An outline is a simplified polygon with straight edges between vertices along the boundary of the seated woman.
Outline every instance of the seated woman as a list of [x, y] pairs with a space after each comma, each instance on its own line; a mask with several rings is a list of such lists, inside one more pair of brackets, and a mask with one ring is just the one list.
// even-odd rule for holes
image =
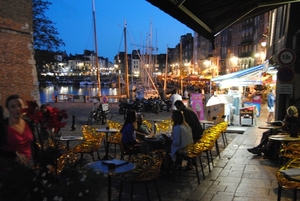
[[146, 152], [148, 151], [147, 146], [144, 142], [139, 140], [136, 138], [137, 120], [137, 116], [136, 111], [132, 110], [127, 113], [126, 119], [121, 130], [120, 130], [122, 134], [122, 142], [125, 148], [132, 147], [134, 147], [135, 150], [139, 152]]
[[176, 154], [177, 150], [178, 150], [189, 144], [193, 143], [193, 141], [192, 130], [184, 120], [184, 118], [182, 112], [175, 110], [172, 114], [173, 125], [172, 136], [171, 153], [171, 157], [173, 161], [176, 161]]
[[126, 144], [127, 145], [134, 145], [138, 143], [138, 142], [136, 138], [136, 131], [137, 127], [136, 112], [132, 110], [127, 113], [126, 119], [121, 130], [122, 136], [122, 143]]

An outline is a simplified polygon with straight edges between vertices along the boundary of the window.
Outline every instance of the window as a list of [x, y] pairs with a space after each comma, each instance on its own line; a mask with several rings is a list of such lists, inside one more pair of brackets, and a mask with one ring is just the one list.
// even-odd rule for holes
[[286, 17], [287, 13], [286, 12], [287, 8], [286, 5], [278, 9], [279, 11], [280, 9], [279, 14], [281, 10], [280, 23], [280, 28], [279, 37], [285, 36], [284, 35], [284, 34], [286, 26]]

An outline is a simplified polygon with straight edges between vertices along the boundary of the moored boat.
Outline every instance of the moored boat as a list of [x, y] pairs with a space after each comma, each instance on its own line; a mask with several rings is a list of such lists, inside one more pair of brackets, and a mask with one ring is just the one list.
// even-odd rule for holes
[[78, 83], [82, 86], [83, 85], [91, 85], [95, 84], [91, 81], [82, 81]]

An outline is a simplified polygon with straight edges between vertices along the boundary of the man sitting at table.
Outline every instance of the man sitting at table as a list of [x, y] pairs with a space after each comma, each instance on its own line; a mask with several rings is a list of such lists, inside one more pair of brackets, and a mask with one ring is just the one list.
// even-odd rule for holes
[[290, 106], [287, 110], [287, 114], [284, 119], [283, 122], [282, 128], [276, 131], [276, 133], [272, 132], [269, 130], [265, 132], [263, 132], [260, 143], [255, 147], [246, 150], [254, 154], [261, 155], [261, 153], [264, 153], [264, 158], [275, 159], [278, 157], [279, 147], [280, 149], [280, 143], [278, 142], [270, 141], [268, 137], [272, 134], [273, 135], [278, 133], [278, 131], [282, 133], [282, 130], [289, 131], [295, 126], [299, 128], [300, 128], [300, 119], [298, 116], [298, 111], [296, 107], [294, 106]]
[[176, 106], [177, 110], [182, 111], [185, 119], [185, 122], [190, 126], [192, 130], [193, 140], [195, 142], [200, 139], [203, 133], [203, 129], [198, 118], [196, 114], [191, 108], [187, 108], [182, 101], [178, 100], [173, 104]]

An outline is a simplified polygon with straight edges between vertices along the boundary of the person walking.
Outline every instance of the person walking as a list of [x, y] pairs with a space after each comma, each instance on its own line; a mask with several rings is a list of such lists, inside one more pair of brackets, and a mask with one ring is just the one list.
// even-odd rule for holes
[[273, 120], [274, 114], [274, 105], [275, 99], [274, 90], [270, 90], [270, 91], [267, 97], [267, 108], [269, 113], [268, 115], [267, 122], [271, 122]]
[[179, 93], [178, 95], [178, 91], [176, 88], [173, 92], [172, 96], [170, 98], [171, 103], [171, 107], [172, 111], [177, 110], [176, 106], [174, 105], [177, 100], [178, 100], [182, 101], [182, 97]]

